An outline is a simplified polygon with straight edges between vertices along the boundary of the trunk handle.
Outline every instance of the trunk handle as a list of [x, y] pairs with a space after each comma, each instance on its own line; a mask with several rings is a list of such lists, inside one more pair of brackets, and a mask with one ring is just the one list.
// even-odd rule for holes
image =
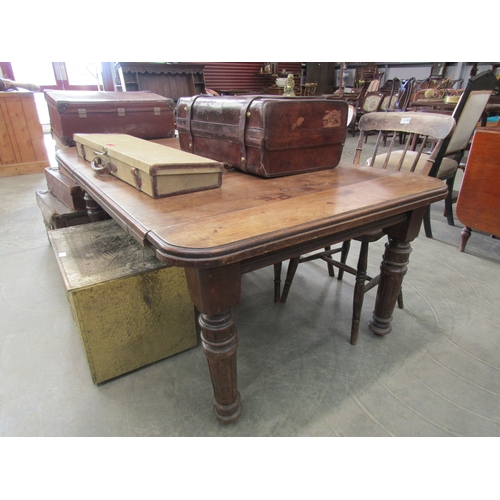
[[253, 96], [246, 99], [242, 106], [240, 113], [239, 122], [239, 134], [240, 156], [240, 165], [243, 170], [246, 170], [247, 156], [247, 151], [245, 143], [245, 137], [246, 121], [249, 116], [249, 109], [251, 105], [255, 100], [260, 98], [260, 96]]
[[193, 135], [191, 127], [192, 120], [191, 115], [192, 115], [191, 111], [193, 106], [196, 99], [197, 99], [202, 96], [193, 96], [189, 105], [185, 105], [186, 115], [185, 119], [188, 126], [187, 125], [187, 130], [189, 142], [189, 146], [191, 153], [194, 153], [194, 146]]

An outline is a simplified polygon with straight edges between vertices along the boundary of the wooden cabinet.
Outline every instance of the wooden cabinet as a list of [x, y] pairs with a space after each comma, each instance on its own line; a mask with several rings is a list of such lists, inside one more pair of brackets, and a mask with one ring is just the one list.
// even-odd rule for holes
[[0, 93], [0, 177], [43, 172], [45, 168], [50, 166], [44, 141], [43, 132], [38, 116], [33, 93], [26, 91], [6, 91]]
[[176, 64], [140, 62], [119, 62], [115, 64], [119, 76], [121, 88], [125, 91], [131, 91], [148, 90], [152, 92], [172, 99], [176, 101], [181, 97], [188, 97], [200, 94], [205, 92], [205, 86], [203, 70], [205, 65], [192, 63], [180, 64]]
[[472, 229], [478, 230], [488, 234], [500, 236], [500, 220], [499, 216], [500, 210], [500, 127], [488, 127], [477, 129], [474, 136], [468, 158], [464, 176], [458, 198], [456, 210], [457, 217], [464, 226], [460, 251], [464, 251]]
[[306, 83], [317, 83], [317, 87], [315, 95], [319, 96], [323, 94], [332, 94], [335, 89], [335, 62], [325, 62], [309, 63], [308, 61], [306, 68]]

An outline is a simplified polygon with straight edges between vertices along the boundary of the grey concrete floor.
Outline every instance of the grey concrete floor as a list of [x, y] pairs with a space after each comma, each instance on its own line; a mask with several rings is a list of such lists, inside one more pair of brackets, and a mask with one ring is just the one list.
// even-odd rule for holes
[[[236, 311], [239, 338], [238, 357], [238, 383], [243, 405], [242, 417], [232, 425], [219, 424], [212, 415], [212, 390], [205, 356], [199, 346], [98, 386], [93, 385], [80, 341], [73, 322], [60, 275], [35, 198], [35, 191], [46, 187], [44, 174], [0, 178], [0, 437], [77, 436], [323, 436], [371, 437], [376, 436], [500, 436], [500, 240], [474, 232], [465, 253], [458, 252], [461, 225], [447, 226], [440, 203], [432, 207], [433, 240], [423, 234], [415, 241], [404, 286], [405, 309], [394, 312], [393, 333], [380, 339], [366, 327], [374, 304], [374, 290], [366, 295], [358, 346], [349, 345], [353, 279], [347, 275], [342, 283], [328, 277], [324, 265], [317, 262], [300, 265], [287, 304], [273, 304], [273, 270], [268, 268], [243, 276], [243, 298]], [[369, 271], [376, 274], [381, 259], [384, 241], [371, 245]], [[355, 140], [349, 138], [344, 157], [350, 157]], [[355, 263], [358, 248], [354, 242], [349, 261]]]

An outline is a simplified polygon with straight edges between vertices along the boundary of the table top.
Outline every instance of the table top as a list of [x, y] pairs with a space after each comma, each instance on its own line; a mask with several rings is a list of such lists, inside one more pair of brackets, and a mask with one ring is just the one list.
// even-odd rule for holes
[[143, 244], [152, 243], [171, 264], [189, 267], [209, 267], [241, 261], [300, 245], [305, 242], [339, 234], [348, 231], [364, 234], [371, 224], [374, 228], [387, 227], [403, 221], [407, 212], [442, 199], [446, 196], [446, 184], [439, 180], [410, 173], [400, 173], [343, 163], [333, 169], [277, 178], [265, 179], [234, 170], [224, 172], [221, 188], [158, 199], [154, 199], [113, 176], [96, 174], [85, 161], [78, 157], [74, 148], [57, 151], [57, 158], [90, 195], [97, 202], [132, 235]]

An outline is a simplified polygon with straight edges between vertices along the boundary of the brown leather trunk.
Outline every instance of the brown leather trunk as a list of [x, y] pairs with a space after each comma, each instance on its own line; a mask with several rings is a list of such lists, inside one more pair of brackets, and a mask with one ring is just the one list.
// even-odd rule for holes
[[83, 190], [78, 186], [74, 180], [61, 172], [59, 168], [55, 167], [49, 167], [45, 169], [47, 185], [51, 193], [67, 207], [74, 211], [82, 210], [86, 209]]
[[175, 133], [174, 111], [175, 105], [173, 100], [147, 91], [131, 92], [55, 91], [45, 91], [45, 98], [48, 105], [52, 136], [64, 146], [74, 146], [73, 134], [78, 133], [123, 133], [147, 140], [173, 137]]
[[299, 98], [268, 96], [197, 96], [178, 99], [177, 124], [181, 149], [202, 156], [226, 163], [240, 170], [264, 177], [274, 177], [336, 167], [339, 163], [346, 136], [348, 106], [346, 102], [311, 97]]

